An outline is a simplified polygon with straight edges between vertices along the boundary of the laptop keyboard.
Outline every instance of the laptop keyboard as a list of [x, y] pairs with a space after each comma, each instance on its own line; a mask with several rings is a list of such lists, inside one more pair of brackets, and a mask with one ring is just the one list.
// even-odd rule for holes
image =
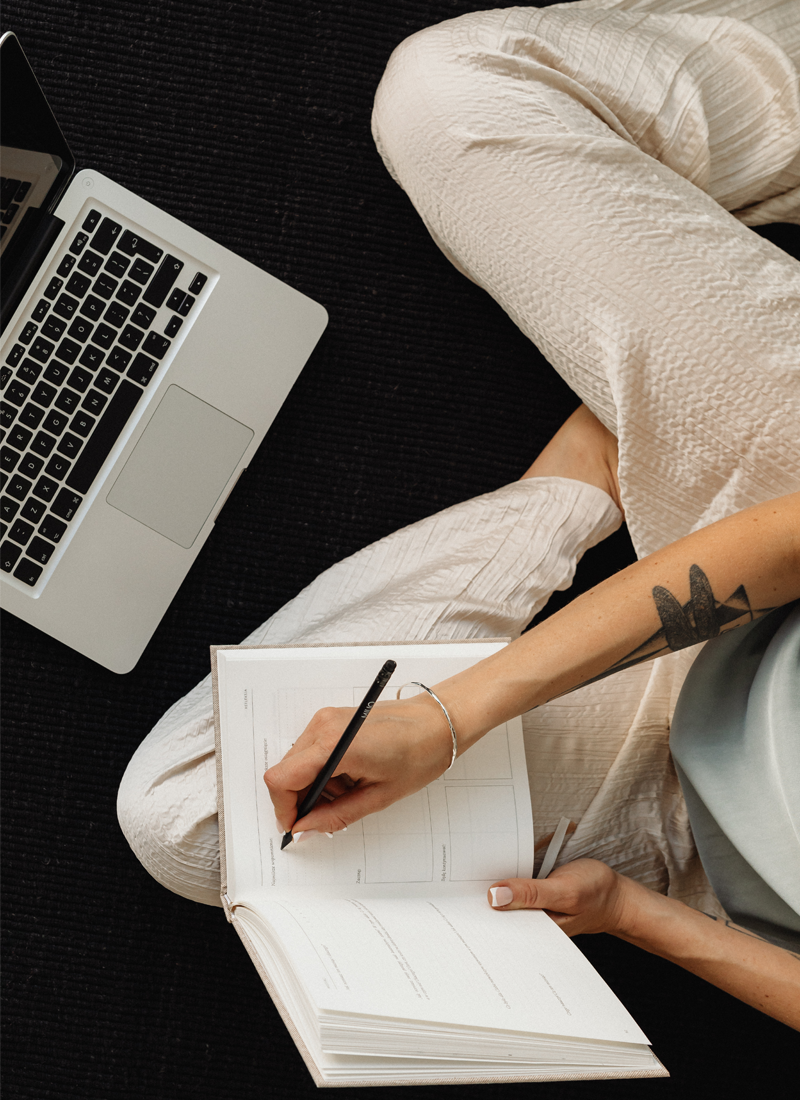
[[31, 186], [30, 182], [3, 177], [0, 180], [0, 240], [4, 236], [13, 222]]
[[8, 346], [0, 372], [3, 399], [0, 408], [0, 458], [2, 490], [0, 505], [0, 568], [28, 587], [36, 586], [59, 544], [63, 545], [90, 489], [193, 308], [209, 276], [195, 269], [187, 270], [185, 262], [116, 220], [93, 208], [55, 262], [40, 297], [33, 296], [15, 340]]

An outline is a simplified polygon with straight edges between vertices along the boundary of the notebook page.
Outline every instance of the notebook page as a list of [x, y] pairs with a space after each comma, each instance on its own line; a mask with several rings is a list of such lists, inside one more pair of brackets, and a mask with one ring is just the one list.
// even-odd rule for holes
[[419, 792], [355, 824], [328, 840], [323, 834], [281, 851], [272, 805], [262, 778], [264, 771], [282, 758], [316, 711], [325, 705], [357, 707], [384, 660], [391, 656], [399, 664], [382, 698], [393, 698], [399, 686], [415, 679], [432, 685], [503, 647], [501, 642], [270, 650], [217, 650], [222, 739], [222, 754], [228, 894], [233, 900], [243, 889], [308, 884], [343, 884], [365, 887], [380, 883], [471, 882], [532, 873], [533, 834], [520, 719], [516, 719], [490, 732], [443, 776]]

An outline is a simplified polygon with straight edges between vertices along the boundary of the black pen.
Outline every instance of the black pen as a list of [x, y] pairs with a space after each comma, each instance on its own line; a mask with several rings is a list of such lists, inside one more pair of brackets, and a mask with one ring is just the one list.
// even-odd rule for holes
[[[396, 662], [388, 659], [383, 666], [339, 740], [324, 767], [315, 780], [299, 807], [296, 820], [299, 820], [312, 810], [352, 741], [388, 682], [396, 668]], [[293, 840], [291, 831], [284, 834], [281, 845], [281, 851]]]

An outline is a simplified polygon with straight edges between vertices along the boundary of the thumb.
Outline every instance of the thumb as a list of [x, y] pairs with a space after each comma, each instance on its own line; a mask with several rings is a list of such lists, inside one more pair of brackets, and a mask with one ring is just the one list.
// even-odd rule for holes
[[555, 879], [509, 879], [495, 884], [488, 890], [488, 899], [493, 908], [506, 910], [525, 909], [543, 909], [559, 912], [564, 912], [566, 902], [565, 891]]

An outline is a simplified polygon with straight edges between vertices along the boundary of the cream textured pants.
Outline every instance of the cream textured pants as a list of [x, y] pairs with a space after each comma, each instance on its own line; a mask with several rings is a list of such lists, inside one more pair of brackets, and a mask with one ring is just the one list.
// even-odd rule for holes
[[[415, 35], [395, 50], [376, 96], [372, 131], [385, 162], [452, 263], [494, 297], [619, 440], [621, 499], [640, 556], [738, 509], [800, 488], [800, 264], [746, 228], [771, 221], [800, 221], [800, 2], [787, 0], [584, 0], [545, 9], [519, 8], [465, 15]], [[555, 589], [567, 588], [582, 553], [618, 526], [622, 517], [599, 489], [558, 477], [520, 481], [407, 527], [330, 568], [246, 640], [251, 644], [464, 638], [518, 634]], [[668, 747], [669, 719], [694, 651], [685, 651], [616, 675], [522, 716], [539, 855], [562, 814], [576, 823], [558, 862], [589, 854], [655, 888], [710, 911], [721, 911], [699, 863]], [[119, 823], [138, 858], [163, 885], [194, 900], [220, 904], [211, 682], [207, 679], [169, 710], [131, 759], [118, 795]]]

